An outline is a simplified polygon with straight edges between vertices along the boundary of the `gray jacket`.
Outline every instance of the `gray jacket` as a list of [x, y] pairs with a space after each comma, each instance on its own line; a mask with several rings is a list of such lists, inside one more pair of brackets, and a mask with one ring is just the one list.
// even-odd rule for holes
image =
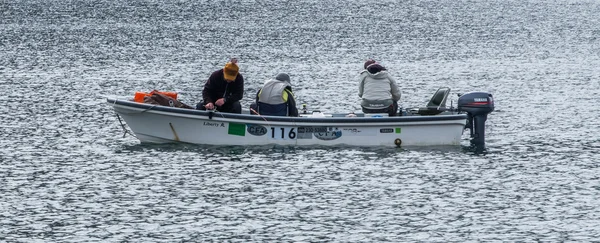
[[[272, 79], [265, 83], [263, 87], [260, 91], [258, 95], [258, 101], [268, 104], [282, 104], [287, 102], [288, 94], [284, 92], [285, 88], [290, 89], [291, 85], [289, 82]], [[285, 101], [284, 99], [285, 96]]]
[[393, 103], [393, 101], [397, 101], [401, 98], [401, 94], [396, 82], [387, 71], [381, 71], [373, 74], [364, 69], [359, 76], [359, 95], [362, 99], [361, 104], [362, 107], [376, 109], [387, 107]]

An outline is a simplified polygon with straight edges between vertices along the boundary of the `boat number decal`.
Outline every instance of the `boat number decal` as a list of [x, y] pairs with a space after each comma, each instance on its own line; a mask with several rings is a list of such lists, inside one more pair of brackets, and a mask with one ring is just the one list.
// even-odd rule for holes
[[401, 128], [382, 128], [381, 130], [380, 128], [380, 133], [399, 133], [397, 134], [401, 133]]
[[267, 134], [267, 128], [263, 126], [259, 125], [248, 124], [247, 127], [247, 132], [255, 136], [262, 136], [266, 134]]
[[285, 127], [270, 127], [270, 129], [269, 133], [272, 139], [296, 139], [297, 137], [296, 128], [292, 127], [293, 128]]
[[327, 127], [298, 127], [298, 132], [301, 133], [315, 133], [319, 132], [321, 133], [326, 132], [328, 131]]
[[319, 132], [324, 133], [328, 131], [328, 128], [326, 127], [298, 127], [298, 134], [297, 139], [312, 139], [313, 137], [313, 133]]
[[203, 122], [204, 127], [205, 126], [218, 127], [225, 127], [225, 125], [222, 121], [221, 123], [217, 122]]
[[380, 133], [393, 133], [394, 131], [394, 129], [390, 128], [382, 128], [381, 130], [380, 128]]

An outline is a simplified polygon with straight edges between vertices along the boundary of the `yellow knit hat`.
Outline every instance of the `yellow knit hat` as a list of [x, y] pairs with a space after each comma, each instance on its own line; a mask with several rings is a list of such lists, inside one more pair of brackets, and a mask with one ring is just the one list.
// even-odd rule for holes
[[235, 80], [238, 74], [239, 68], [236, 63], [238, 62], [236, 61], [231, 61], [226, 64], [223, 70], [225, 80]]

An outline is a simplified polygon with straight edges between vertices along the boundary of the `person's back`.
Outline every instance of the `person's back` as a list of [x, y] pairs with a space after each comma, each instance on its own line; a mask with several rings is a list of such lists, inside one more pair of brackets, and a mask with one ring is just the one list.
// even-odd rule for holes
[[280, 73], [273, 79], [267, 81], [257, 94], [256, 99], [256, 103], [251, 106], [257, 113], [261, 115], [284, 116], [298, 116], [298, 113], [294, 97], [291, 89], [290, 76], [284, 73]]
[[396, 115], [397, 109], [397, 103], [400, 98], [400, 91], [395, 81], [387, 71], [386, 68], [377, 63], [373, 63], [368, 65], [359, 78], [359, 97], [362, 97], [361, 106], [364, 113], [387, 113], [391, 116]]

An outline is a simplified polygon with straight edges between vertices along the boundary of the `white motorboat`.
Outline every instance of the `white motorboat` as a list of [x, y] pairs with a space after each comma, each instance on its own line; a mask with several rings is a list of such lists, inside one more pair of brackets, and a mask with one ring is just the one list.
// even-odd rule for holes
[[[143, 143], [170, 143], [179, 142], [195, 144], [220, 145], [265, 145], [272, 144], [298, 146], [308, 145], [327, 146], [347, 145], [354, 146], [423, 146], [456, 145], [460, 144], [463, 131], [467, 128], [471, 131], [471, 144], [484, 146], [484, 130], [486, 117], [494, 108], [492, 95], [484, 92], [474, 92], [465, 94], [459, 97], [457, 108], [445, 106], [450, 88], [440, 88], [424, 108], [409, 108], [400, 112], [400, 116], [390, 117], [386, 114], [340, 113], [330, 114], [314, 111], [301, 114], [300, 117], [289, 117], [254, 115], [248, 111], [238, 114], [180, 108], [142, 103], [127, 100], [107, 98], [107, 102], [113, 107], [120, 120], [124, 120], [135, 136]], [[125, 130], [125, 124], [121, 123]]]

